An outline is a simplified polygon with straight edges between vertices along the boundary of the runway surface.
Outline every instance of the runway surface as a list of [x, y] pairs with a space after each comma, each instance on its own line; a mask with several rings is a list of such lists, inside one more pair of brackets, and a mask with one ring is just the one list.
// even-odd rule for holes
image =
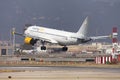
[[13, 77], [11, 79], [12, 80], [120, 80], [120, 69], [118, 68], [103, 68], [87, 67], [0, 67], [0, 70], [21, 70], [24, 72], [4, 72], [0, 73], [0, 80], [7, 80], [11, 80], [9, 79], [8, 79], [8, 75], [9, 76]]

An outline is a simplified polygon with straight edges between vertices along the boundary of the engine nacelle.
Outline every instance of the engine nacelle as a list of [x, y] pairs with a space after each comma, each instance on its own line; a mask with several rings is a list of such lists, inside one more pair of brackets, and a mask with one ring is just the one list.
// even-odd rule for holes
[[24, 40], [25, 44], [27, 44], [34, 45], [37, 41], [39, 39], [35, 39], [30, 37], [26, 37]]

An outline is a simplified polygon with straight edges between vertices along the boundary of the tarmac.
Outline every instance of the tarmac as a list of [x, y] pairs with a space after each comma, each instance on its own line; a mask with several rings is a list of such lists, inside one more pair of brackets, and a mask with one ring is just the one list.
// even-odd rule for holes
[[120, 80], [120, 68], [103, 68], [87, 67], [70, 67], [64, 66], [66, 67], [61, 66], [57, 67], [52, 67], [45, 66], [41, 67], [0, 67], [0, 70], [6, 70], [6, 73], [5, 71], [0, 73], [0, 80]]

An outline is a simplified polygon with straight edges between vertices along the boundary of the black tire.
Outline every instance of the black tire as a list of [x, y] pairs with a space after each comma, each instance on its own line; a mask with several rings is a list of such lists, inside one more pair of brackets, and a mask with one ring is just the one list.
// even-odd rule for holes
[[46, 50], [46, 46], [41, 46], [41, 50]]
[[68, 49], [68, 47], [64, 47], [63, 46], [62, 51], [67, 51]]

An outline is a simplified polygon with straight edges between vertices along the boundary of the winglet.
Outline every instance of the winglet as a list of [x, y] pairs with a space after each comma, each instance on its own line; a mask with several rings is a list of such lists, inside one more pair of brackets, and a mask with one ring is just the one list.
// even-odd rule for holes
[[12, 28], [12, 30], [11, 34], [14, 35], [15, 33], [15, 28]]

